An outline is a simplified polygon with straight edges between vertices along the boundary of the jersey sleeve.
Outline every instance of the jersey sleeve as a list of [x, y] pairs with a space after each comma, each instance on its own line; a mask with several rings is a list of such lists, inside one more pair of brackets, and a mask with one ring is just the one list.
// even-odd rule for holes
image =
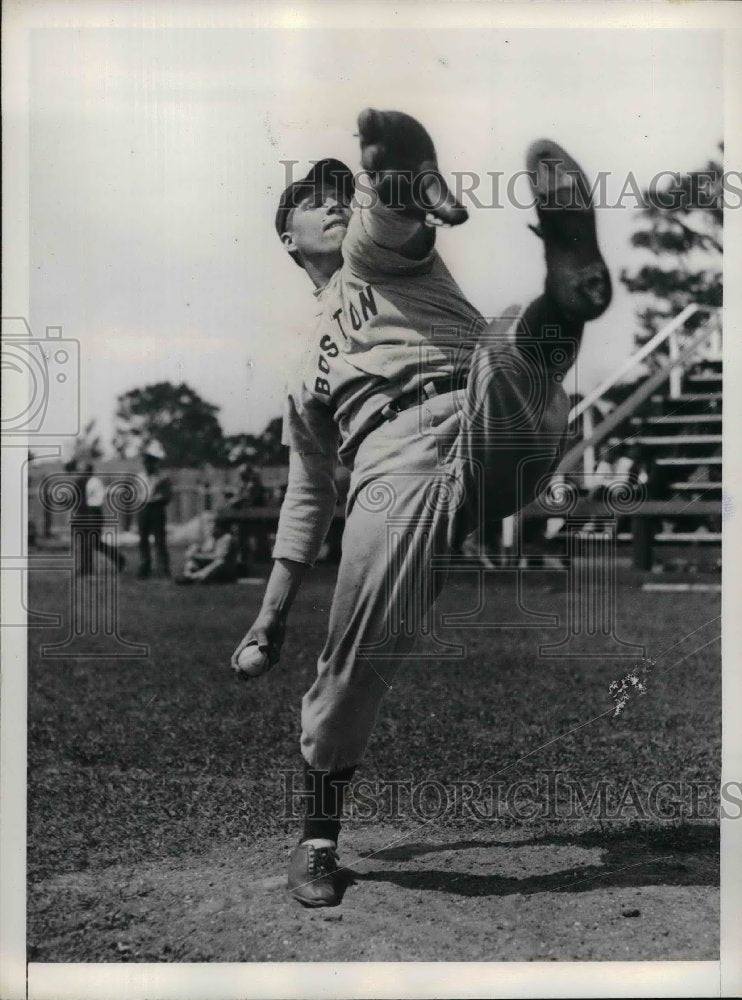
[[358, 190], [356, 197], [358, 206], [352, 214], [342, 248], [344, 262], [361, 280], [371, 282], [398, 276], [403, 277], [429, 273], [437, 257], [431, 241], [431, 250], [423, 257], [418, 259], [403, 256], [399, 249], [412, 238], [420, 227], [420, 222], [385, 206], [377, 198]]
[[273, 555], [273, 559], [284, 558], [310, 565], [316, 560], [334, 516], [337, 500], [335, 477], [337, 462], [338, 431], [330, 409], [306, 393], [288, 396], [284, 420], [283, 443], [289, 446], [289, 480], [280, 515]]
[[289, 392], [284, 409], [282, 433], [282, 444], [289, 447], [291, 451], [306, 455], [317, 455], [336, 456], [338, 448], [338, 429], [329, 407], [318, 400], [302, 385], [297, 391]]
[[102, 507], [106, 499], [106, 490], [101, 480], [96, 476], [92, 476], [87, 480], [85, 491], [87, 505], [91, 507]]

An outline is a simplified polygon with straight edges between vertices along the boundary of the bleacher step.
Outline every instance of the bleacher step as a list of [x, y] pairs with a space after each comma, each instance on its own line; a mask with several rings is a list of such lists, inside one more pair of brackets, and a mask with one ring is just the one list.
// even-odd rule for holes
[[707, 393], [682, 393], [676, 397], [668, 397], [660, 395], [653, 395], [651, 398], [653, 402], [663, 402], [666, 400], [671, 403], [722, 401], [724, 393], [717, 391]]
[[708, 444], [721, 444], [722, 440], [722, 434], [709, 434], [707, 435], [644, 436], [639, 436], [633, 439], [635, 443], [650, 446], [654, 446]]
[[706, 492], [712, 490], [721, 490], [722, 486], [722, 482], [714, 482], [707, 481], [703, 482], [678, 482], [670, 484], [670, 489], [674, 490], [691, 491]]
[[721, 541], [723, 535], [719, 532], [706, 532], [702, 533], [688, 532], [661, 532], [654, 535], [654, 541], [659, 542], [680, 542], [717, 543]]
[[705, 414], [676, 414], [664, 416], [650, 417], [631, 417], [631, 423], [635, 425], [645, 424], [651, 426], [666, 426], [688, 424], [688, 423], [701, 424], [720, 423], [722, 420], [722, 413], [709, 415]]
[[721, 456], [679, 456], [666, 458], [659, 458], [655, 460], [655, 464], [659, 466], [682, 466], [715, 465], [721, 465], [722, 461]]
[[[721, 541], [721, 533], [711, 532], [707, 534], [697, 534], [693, 532], [660, 532], [653, 537], [655, 541], [666, 543], [677, 542], [712, 542], [717, 543]], [[630, 532], [618, 532], [615, 537], [617, 542], [628, 543], [633, 541], [633, 534]]]

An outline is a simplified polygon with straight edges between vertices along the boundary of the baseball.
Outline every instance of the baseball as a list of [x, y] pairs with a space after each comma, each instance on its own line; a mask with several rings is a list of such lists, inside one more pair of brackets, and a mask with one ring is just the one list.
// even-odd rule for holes
[[239, 654], [237, 661], [238, 671], [249, 676], [259, 676], [268, 670], [270, 666], [270, 662], [267, 653], [261, 650], [257, 644], [250, 644], [243, 649]]

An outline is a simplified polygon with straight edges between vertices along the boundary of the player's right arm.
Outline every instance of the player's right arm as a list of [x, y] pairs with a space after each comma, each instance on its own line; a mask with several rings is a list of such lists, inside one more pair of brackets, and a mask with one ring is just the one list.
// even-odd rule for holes
[[281, 510], [273, 554], [274, 562], [258, 617], [236, 648], [232, 657], [232, 666], [238, 670], [237, 660], [242, 649], [254, 643], [267, 653], [272, 664], [278, 661], [285, 634], [289, 611], [306, 573], [316, 559], [328, 532], [337, 504], [335, 473], [337, 465], [337, 430], [330, 409], [304, 392], [289, 397], [284, 422], [284, 443], [289, 445], [289, 479]]
[[292, 451], [290, 455], [289, 480], [281, 511], [273, 556], [274, 562], [258, 617], [236, 648], [232, 657], [232, 667], [239, 670], [237, 662], [240, 652], [248, 645], [255, 644], [267, 654], [272, 665], [278, 661], [285, 635], [289, 612], [306, 572], [313, 564], [325, 539], [336, 508], [337, 492], [334, 481], [336, 458], [314, 454], [307, 455]]
[[231, 661], [231, 666], [238, 671], [238, 657], [245, 647], [254, 644], [267, 653], [271, 664], [278, 661], [285, 636], [289, 611], [309, 565], [282, 558], [274, 559], [273, 567], [266, 588], [261, 609], [255, 621], [235, 649]]

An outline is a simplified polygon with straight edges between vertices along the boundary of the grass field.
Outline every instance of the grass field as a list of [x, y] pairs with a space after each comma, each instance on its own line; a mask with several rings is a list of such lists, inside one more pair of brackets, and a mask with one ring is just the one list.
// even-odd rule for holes
[[[398, 811], [385, 807], [370, 820], [353, 808], [341, 841], [342, 857], [356, 875], [339, 911], [301, 911], [282, 891], [286, 855], [300, 827], [286, 806], [286, 783], [298, 769], [299, 702], [313, 675], [333, 586], [332, 568], [318, 567], [298, 599], [281, 665], [260, 680], [240, 684], [229, 670], [229, 654], [255, 613], [263, 590], [258, 585], [181, 589], [161, 579], [138, 583], [128, 569], [120, 580], [121, 634], [151, 647], [143, 659], [49, 659], [39, 656], [39, 645], [60, 640], [65, 629], [33, 628], [29, 635], [28, 952], [33, 961], [200, 961], [389, 959], [714, 958], [718, 952], [718, 827], [715, 808], [720, 765], [719, 595], [643, 593], [638, 572], [620, 570], [616, 631], [623, 640], [642, 643], [657, 660], [644, 697], [633, 698], [619, 718], [612, 718], [608, 684], [631, 668], [633, 660], [539, 658], [538, 644], [558, 640], [560, 629], [471, 627], [479, 621], [513, 620], [513, 574], [487, 575], [485, 608], [467, 624], [445, 629], [445, 639], [466, 644], [465, 659], [416, 659], [401, 672], [385, 704], [359, 780], [402, 783]], [[428, 779], [452, 788], [462, 780], [514, 794], [497, 818], [455, 808], [436, 818], [430, 783], [415, 805], [406, 793]], [[565, 580], [559, 573], [528, 573], [523, 596], [530, 610], [565, 616]], [[67, 613], [69, 582], [62, 573], [31, 572], [29, 602], [34, 611]], [[440, 612], [474, 611], [479, 589], [472, 574], [455, 574], [441, 602]], [[607, 813], [570, 816], [562, 809], [566, 787], [578, 787], [588, 800], [603, 781]], [[646, 804], [661, 781], [671, 782], [693, 815], [664, 818]], [[536, 793], [534, 816], [522, 804], [560, 771], [558, 795]]]

